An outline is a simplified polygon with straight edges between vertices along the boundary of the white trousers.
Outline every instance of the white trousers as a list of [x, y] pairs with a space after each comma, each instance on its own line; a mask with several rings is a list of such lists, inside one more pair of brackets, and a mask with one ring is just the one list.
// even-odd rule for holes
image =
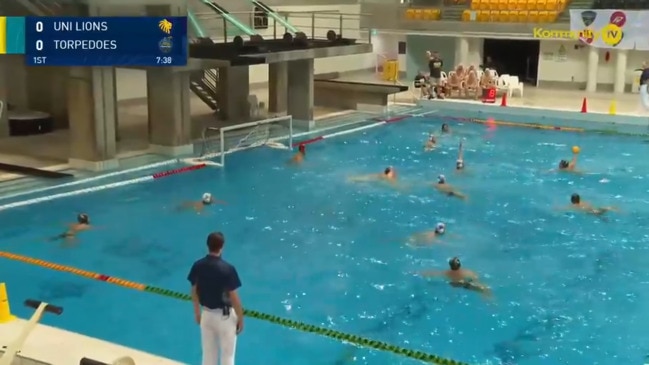
[[642, 84], [640, 88], [640, 95], [641, 103], [645, 110], [649, 112], [649, 85], [645, 84]]
[[219, 365], [220, 358], [220, 365], [234, 365], [237, 335], [236, 331], [237, 321], [237, 316], [234, 309], [230, 309], [230, 314], [224, 317], [222, 309], [210, 310], [212, 309], [203, 308], [201, 316], [201, 321], [200, 325], [201, 331], [202, 353], [202, 365]]

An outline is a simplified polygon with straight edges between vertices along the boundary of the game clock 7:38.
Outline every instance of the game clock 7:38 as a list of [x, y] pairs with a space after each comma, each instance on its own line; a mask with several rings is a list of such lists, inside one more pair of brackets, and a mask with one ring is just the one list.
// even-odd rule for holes
[[169, 56], [157, 56], [156, 59], [156, 64], [163, 65], [169, 65], [173, 63], [173, 57]]

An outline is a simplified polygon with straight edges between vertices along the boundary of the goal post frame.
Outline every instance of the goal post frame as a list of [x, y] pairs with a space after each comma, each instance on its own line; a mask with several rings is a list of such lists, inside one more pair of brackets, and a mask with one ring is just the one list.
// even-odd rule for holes
[[271, 138], [269, 141], [287, 138], [288, 140], [288, 148], [293, 149], [293, 119], [292, 115], [284, 116], [276, 117], [250, 122], [233, 125], [219, 128], [220, 152], [220, 160], [221, 166], [225, 166], [225, 155], [229, 152], [226, 148], [226, 133], [233, 130], [251, 128], [255, 128], [265, 124], [270, 124], [278, 122], [287, 121], [288, 123], [288, 136]]

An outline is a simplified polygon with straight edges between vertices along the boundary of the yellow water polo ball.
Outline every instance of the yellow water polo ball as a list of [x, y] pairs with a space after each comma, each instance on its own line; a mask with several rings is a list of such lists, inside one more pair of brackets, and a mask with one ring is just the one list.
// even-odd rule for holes
[[578, 146], [573, 146], [572, 148], [572, 152], [575, 154], [579, 154], [580, 152], [580, 147]]

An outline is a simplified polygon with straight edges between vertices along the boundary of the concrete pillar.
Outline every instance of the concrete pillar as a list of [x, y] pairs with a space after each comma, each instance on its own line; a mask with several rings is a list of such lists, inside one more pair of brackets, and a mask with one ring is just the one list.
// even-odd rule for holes
[[220, 114], [220, 118], [233, 123], [238, 123], [245, 122], [250, 120], [250, 106], [248, 102], [249, 90], [249, 70], [248, 66], [238, 66], [234, 67], [224, 67], [218, 69], [219, 79], [217, 89]]
[[67, 94], [61, 91], [61, 85], [65, 85], [66, 79], [66, 68], [60, 67], [34, 67], [27, 70], [27, 93], [28, 103], [27, 107], [31, 110], [35, 110], [48, 113], [52, 116], [55, 129], [64, 129], [68, 127], [67, 100]]
[[306, 127], [310, 129], [314, 127], [314, 114], [313, 110], [314, 104], [314, 59], [302, 59], [288, 62], [288, 114], [299, 122], [306, 123]]
[[597, 77], [599, 58], [599, 53], [597, 47], [590, 46], [588, 49], [587, 67], [587, 71], [586, 92], [595, 92], [597, 88]]
[[161, 154], [176, 155], [189, 154], [193, 153], [191, 116], [190, 105], [189, 73], [174, 73], [164, 68], [155, 68], [147, 70], [147, 88], [149, 131], [149, 142], [152, 150]]
[[276, 114], [285, 114], [287, 110], [288, 82], [288, 62], [269, 63], [269, 98], [268, 107], [269, 113]]
[[10, 70], [6, 61], [7, 59], [5, 55], [0, 58], [0, 102], [2, 103], [0, 106], [0, 138], [3, 138], [9, 136], [9, 129], [7, 113], [7, 100], [8, 92], [7, 75]]
[[110, 67], [71, 67], [67, 84], [67, 100], [69, 119], [70, 164], [74, 167], [95, 170], [102, 170], [115, 168], [119, 165], [116, 159], [115, 121], [116, 117], [115, 110], [116, 99], [114, 87], [115, 69]]
[[628, 51], [623, 49], [618, 49], [615, 53], [616, 60], [615, 69], [614, 89], [614, 93], [619, 94], [624, 94], [625, 90], [626, 72], [628, 56]]
[[461, 64], [466, 67], [468, 62], [469, 56], [469, 39], [465, 37], [456, 37], [456, 54], [455, 59], [457, 64]]

